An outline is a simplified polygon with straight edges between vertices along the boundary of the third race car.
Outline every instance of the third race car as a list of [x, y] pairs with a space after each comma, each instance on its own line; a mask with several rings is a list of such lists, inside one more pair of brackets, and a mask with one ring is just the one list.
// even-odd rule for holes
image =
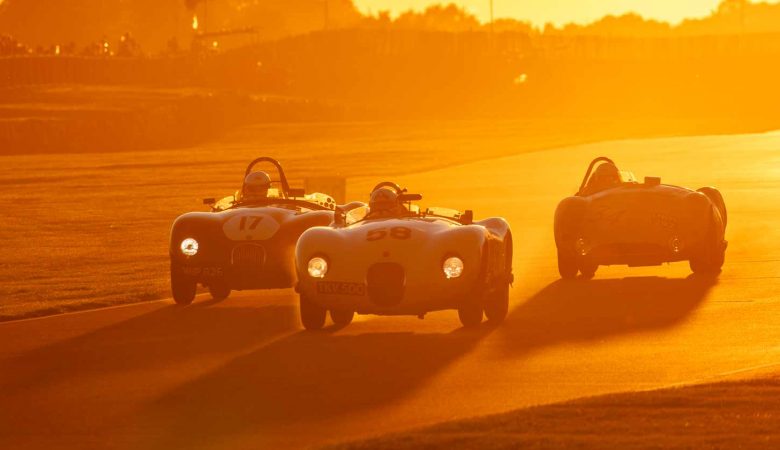
[[717, 189], [710, 187], [694, 190], [661, 183], [660, 178], [648, 177], [641, 183], [637, 182], [631, 173], [620, 171], [612, 160], [601, 156], [591, 162], [578, 192], [560, 202], [555, 213], [554, 230], [558, 256], [558, 266], [561, 277], [565, 279], [577, 277], [578, 271], [584, 278], [592, 278], [600, 265], [652, 266], [668, 262], [689, 261], [693, 273], [718, 274], [724, 262], [727, 245], [725, 234], [727, 223], [727, 211], [722, 195]]

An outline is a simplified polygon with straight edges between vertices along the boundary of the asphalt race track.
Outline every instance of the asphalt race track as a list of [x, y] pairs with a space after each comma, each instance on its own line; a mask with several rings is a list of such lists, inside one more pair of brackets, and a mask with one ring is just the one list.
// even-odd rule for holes
[[[345, 329], [329, 328], [320, 333], [304, 332], [297, 319], [297, 298], [292, 290], [239, 293], [218, 304], [203, 295], [191, 307], [177, 308], [170, 300], [0, 324], [0, 449], [73, 448], [163, 449], [312, 447], [455, 419], [611, 392], [641, 390], [780, 368], [780, 133], [613, 142], [538, 152], [405, 176], [396, 181], [425, 197], [423, 205], [474, 209], [477, 219], [500, 214], [512, 223], [515, 243], [515, 280], [509, 317], [501, 326], [462, 330], [455, 311], [429, 314], [425, 319], [362, 316]], [[696, 188], [713, 184], [722, 190], [729, 210], [729, 248], [723, 274], [715, 281], [691, 277], [687, 262], [635, 270], [624, 267], [601, 268], [593, 280], [559, 281], [551, 225], [556, 202], [575, 191], [590, 159], [602, 155], [611, 157], [624, 169], [633, 170], [640, 180], [646, 175], [662, 177], [664, 182]], [[365, 198], [370, 187], [380, 180], [355, 177], [349, 183], [351, 198]]]

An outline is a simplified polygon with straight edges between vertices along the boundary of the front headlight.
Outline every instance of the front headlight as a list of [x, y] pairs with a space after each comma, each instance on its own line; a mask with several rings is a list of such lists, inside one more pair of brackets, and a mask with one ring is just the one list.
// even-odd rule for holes
[[314, 257], [309, 261], [308, 266], [308, 272], [311, 277], [316, 278], [324, 278], [328, 270], [328, 263], [324, 258], [320, 257]]
[[464, 268], [464, 263], [460, 258], [456, 257], [448, 257], [444, 262], [443, 267], [443, 271], [447, 279], [457, 278], [461, 276]]
[[185, 238], [181, 243], [180, 248], [182, 253], [186, 256], [190, 257], [195, 255], [198, 253], [199, 245], [198, 241], [192, 238]]

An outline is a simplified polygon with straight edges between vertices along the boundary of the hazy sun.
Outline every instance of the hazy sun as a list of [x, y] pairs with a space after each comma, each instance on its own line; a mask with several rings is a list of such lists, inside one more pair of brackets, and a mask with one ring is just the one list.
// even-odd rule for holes
[[686, 18], [706, 16], [716, 9], [721, 0], [561, 0], [554, 1], [548, 0], [460, 0], [456, 1], [440, 0], [353, 0], [361, 11], [375, 13], [379, 11], [389, 10], [394, 16], [410, 9], [419, 11], [433, 4], [446, 3], [453, 3], [466, 9], [484, 22], [489, 21], [491, 4], [496, 18], [508, 17], [532, 22], [536, 25], [543, 25], [548, 22], [559, 25], [570, 22], [583, 23], [595, 21], [606, 15], [619, 15], [631, 12], [636, 12], [644, 17], [676, 23]]

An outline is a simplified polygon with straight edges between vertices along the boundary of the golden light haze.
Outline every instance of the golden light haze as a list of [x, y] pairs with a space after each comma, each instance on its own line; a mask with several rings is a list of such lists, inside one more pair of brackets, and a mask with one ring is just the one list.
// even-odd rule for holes
[[[687, 18], [696, 18], [706, 16], [716, 9], [721, 0], [493, 0], [495, 18], [507, 17], [531, 22], [539, 27], [549, 22], [559, 25], [572, 22], [579, 23], [587, 23], [597, 20], [606, 15], [620, 15], [625, 13], [634, 12], [648, 18], [677, 23]], [[422, 10], [431, 5], [442, 3], [453, 3], [466, 9], [484, 22], [489, 21], [490, 11], [490, 0], [454, 0], [450, 1], [428, 0], [354, 0], [357, 7], [363, 12], [376, 13], [383, 10], [389, 10], [394, 16], [409, 9]]]

